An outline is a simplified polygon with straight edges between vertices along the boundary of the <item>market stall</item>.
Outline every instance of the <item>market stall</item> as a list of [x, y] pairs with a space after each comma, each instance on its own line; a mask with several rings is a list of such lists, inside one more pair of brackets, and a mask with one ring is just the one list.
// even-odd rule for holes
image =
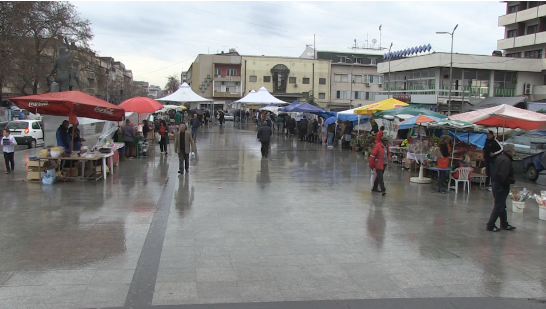
[[[78, 91], [68, 91], [66, 92], [58, 92], [35, 95], [17, 97], [9, 99], [20, 107], [43, 115], [64, 116], [68, 117], [69, 123], [74, 124], [77, 122], [77, 117], [84, 117], [96, 119], [115, 121], [123, 120], [124, 110], [119, 107], [97, 98]], [[82, 158], [83, 146], [81, 151], [76, 152], [72, 151], [75, 126], [73, 126], [71, 148], [71, 153], [59, 153], [63, 160], [70, 161], [82, 161], [88, 159]], [[96, 151], [87, 151], [85, 157], [106, 157], [107, 154]], [[41, 153], [40, 158], [46, 158], [55, 159], [50, 150], [45, 150], [45, 152]], [[68, 176], [71, 176], [73, 170], [71, 167]], [[106, 173], [106, 168], [104, 167], [101, 172]], [[96, 168], [93, 173], [97, 172]], [[40, 167], [40, 162], [37, 167]]]
[[[138, 157], [143, 157], [147, 156], [148, 152], [148, 144], [147, 137], [153, 140], [153, 128], [148, 132], [148, 136], [144, 137], [142, 129], [141, 116], [146, 119], [151, 114], [165, 107], [162, 104], [150, 98], [142, 97], [136, 97], [127, 100], [123, 102], [119, 105], [120, 108], [124, 108], [126, 112], [133, 112], [138, 114], [138, 120], [135, 127], [135, 132], [139, 132], [139, 135], [135, 138], [134, 143], [136, 151], [132, 153], [136, 153]], [[148, 129], [150, 129], [150, 125], [151, 124], [147, 123]]]

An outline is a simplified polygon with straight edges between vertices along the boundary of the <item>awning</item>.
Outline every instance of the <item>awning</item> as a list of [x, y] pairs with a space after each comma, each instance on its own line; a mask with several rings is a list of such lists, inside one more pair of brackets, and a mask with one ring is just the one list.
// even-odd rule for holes
[[[476, 110], [493, 107], [505, 104], [506, 105], [521, 107], [519, 106], [515, 106], [521, 103], [525, 103], [526, 97], [524, 96], [519, 96], [517, 97], [489, 97], [476, 104], [469, 109], [472, 110]], [[521, 106], [523, 108], [526, 106]]]

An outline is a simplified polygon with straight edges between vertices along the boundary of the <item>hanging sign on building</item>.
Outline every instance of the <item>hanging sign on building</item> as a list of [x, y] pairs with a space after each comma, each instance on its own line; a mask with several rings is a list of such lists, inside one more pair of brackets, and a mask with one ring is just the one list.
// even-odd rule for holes
[[400, 94], [398, 95], [393, 95], [393, 98], [407, 103], [411, 103], [411, 95], [405, 94]]

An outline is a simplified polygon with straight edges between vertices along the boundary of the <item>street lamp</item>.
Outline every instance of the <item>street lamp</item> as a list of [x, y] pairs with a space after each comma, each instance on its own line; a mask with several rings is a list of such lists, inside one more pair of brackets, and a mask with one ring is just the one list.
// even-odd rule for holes
[[436, 32], [436, 34], [447, 34], [451, 36], [451, 49], [450, 58], [451, 56], [450, 65], [449, 82], [448, 97], [448, 116], [450, 116], [450, 112], [451, 112], [450, 108], [451, 98], [452, 78], [453, 58], [453, 41], [454, 33], [458, 26], [458, 23], [454, 28], [452, 32]]

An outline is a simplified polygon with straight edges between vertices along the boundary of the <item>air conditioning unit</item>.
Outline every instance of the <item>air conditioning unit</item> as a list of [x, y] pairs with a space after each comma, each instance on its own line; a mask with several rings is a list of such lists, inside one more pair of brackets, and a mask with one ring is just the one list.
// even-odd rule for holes
[[525, 94], [531, 94], [531, 89], [527, 88], [525, 90]]
[[225, 82], [223, 81], [220, 83], [223, 85], [225, 85]]
[[377, 85], [381, 88], [382, 87], [382, 83], [380, 83]]
[[241, 83], [237, 82], [234, 84], [238, 85]]
[[370, 83], [366, 83], [366, 87], [370, 87]]
[[294, 84], [294, 87], [298, 87], [298, 84]]

